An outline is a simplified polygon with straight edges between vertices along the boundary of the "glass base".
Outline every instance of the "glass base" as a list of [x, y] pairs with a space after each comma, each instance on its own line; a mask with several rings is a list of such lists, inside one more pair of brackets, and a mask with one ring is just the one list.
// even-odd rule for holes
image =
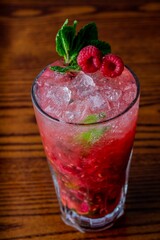
[[61, 217], [65, 224], [66, 224], [75, 228], [79, 231], [84, 233], [85, 232], [96, 232], [104, 230], [109, 228], [113, 226], [116, 220], [121, 217], [124, 213], [124, 209], [125, 195], [121, 200], [117, 207], [115, 208], [113, 212], [101, 218], [95, 219], [88, 218], [78, 214], [72, 210], [69, 209], [65, 207], [61, 206], [61, 213], [62, 213]]
[[48, 160], [55, 188], [61, 212], [61, 217], [65, 224], [75, 228], [79, 231], [84, 233], [85, 232], [96, 232], [104, 230], [109, 228], [113, 226], [117, 219], [121, 217], [124, 213], [124, 208], [126, 197], [128, 186], [128, 182], [129, 172], [132, 155], [132, 150], [131, 152], [126, 171], [125, 182], [124, 186], [122, 188], [121, 193], [120, 200], [118, 204], [111, 213], [108, 214], [103, 217], [99, 218], [92, 218], [86, 217], [82, 215], [77, 214], [74, 210], [70, 209], [62, 204], [60, 197], [59, 187], [58, 184], [54, 171], [51, 165]]

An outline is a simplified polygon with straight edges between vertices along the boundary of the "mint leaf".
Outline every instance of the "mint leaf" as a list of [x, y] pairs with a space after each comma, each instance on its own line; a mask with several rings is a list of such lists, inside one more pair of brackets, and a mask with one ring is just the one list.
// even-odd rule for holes
[[72, 47], [74, 38], [76, 33], [76, 29], [77, 21], [74, 21], [73, 26], [67, 26], [68, 22], [68, 18], [58, 32], [56, 36], [56, 50], [59, 55], [64, 57], [66, 63], [69, 63], [70, 58], [69, 53], [69, 52]]
[[77, 57], [77, 55], [82, 48], [88, 45], [88, 41], [89, 42], [92, 40], [98, 40], [98, 33], [97, 28], [95, 23], [90, 23], [86, 25], [78, 32], [78, 33], [75, 38], [73, 43], [73, 47], [71, 51], [71, 56], [73, 60], [73, 54], [75, 58], [76, 55]]
[[93, 128], [85, 132], [83, 132], [78, 136], [78, 140], [83, 144], [91, 145], [97, 142], [103, 135], [106, 131], [110, 129], [109, 125], [108, 127], [97, 128]]
[[62, 73], [66, 73], [68, 71], [79, 71], [79, 66], [77, 65], [73, 65], [75, 66], [68, 66], [64, 67], [56, 66], [51, 66], [50, 69], [54, 71], [56, 71]]
[[106, 116], [106, 114], [102, 112], [103, 113], [96, 114], [92, 114], [87, 116], [83, 121], [83, 123], [87, 124], [94, 123], [98, 122], [99, 120], [105, 118]]
[[109, 53], [111, 53], [111, 47], [108, 43], [98, 40], [92, 40], [91, 39], [90, 44], [95, 46], [96, 47], [101, 51], [103, 55], [105, 55]]
[[81, 49], [89, 45], [93, 45], [99, 49], [102, 53], [102, 55], [106, 55], [106, 54], [111, 52], [111, 48], [109, 44], [98, 40], [98, 33], [96, 25], [94, 22], [90, 23], [86, 25], [82, 28], [80, 30], [76, 36], [76, 31], [77, 21], [73, 21], [73, 25], [69, 26], [68, 25], [68, 19], [66, 19], [66, 20], [59, 31], [58, 32], [56, 36], [56, 50], [59, 55], [64, 58], [64, 61], [67, 66], [65, 67], [52, 67], [51, 69], [59, 72], [64, 73], [70, 70], [76, 70], [74, 71], [80, 70], [80, 67], [76, 67], [78, 66], [77, 61], [77, 57]]
[[56, 36], [56, 49], [57, 53], [61, 56], [65, 56], [66, 52], [65, 51], [64, 44], [62, 38], [62, 33], [64, 26], [68, 24], [68, 19], [66, 19], [66, 20], [59, 31], [58, 32]]

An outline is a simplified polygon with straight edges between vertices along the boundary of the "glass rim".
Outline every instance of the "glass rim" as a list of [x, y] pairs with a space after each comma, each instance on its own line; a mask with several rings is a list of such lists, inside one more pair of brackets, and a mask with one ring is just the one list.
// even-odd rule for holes
[[42, 109], [38, 103], [35, 96], [34, 89], [34, 88], [36, 84], [37, 80], [49, 65], [47, 65], [37, 76], [34, 80], [32, 85], [31, 92], [31, 97], [33, 104], [41, 114], [48, 118], [49, 120], [58, 122], [62, 124], [76, 125], [83, 126], [95, 125], [99, 124], [103, 124], [111, 121], [118, 118], [126, 113], [134, 106], [137, 101], [140, 94], [140, 84], [139, 80], [137, 76], [133, 71], [128, 65], [125, 65], [125, 66], [130, 72], [133, 76], [135, 80], [137, 88], [136, 96], [135, 97], [133, 101], [129, 104], [127, 108], [118, 114], [113, 117], [112, 117], [108, 119], [97, 122], [89, 123], [79, 123], [63, 121], [58, 119], [51, 116]]

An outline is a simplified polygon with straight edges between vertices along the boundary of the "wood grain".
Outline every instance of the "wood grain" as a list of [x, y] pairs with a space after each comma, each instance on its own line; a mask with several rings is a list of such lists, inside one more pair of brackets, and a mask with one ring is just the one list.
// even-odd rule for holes
[[[131, 1], [123, 0], [117, 1], [101, 0], [97, 1], [72, 0], [60, 1], [50, 0], [40, 1], [26, 0], [22, 1], [18, 0], [0, 0], [0, 54], [1, 58], [0, 71], [1, 75], [0, 82], [0, 240], [25, 240], [29, 239], [38, 240], [83, 240], [111, 239], [124, 240], [156, 240], [160, 239], [160, 152], [160, 56], [160, 2], [156, 0], [137, 0]], [[121, 56], [124, 60], [137, 74], [141, 83], [141, 96], [140, 109], [132, 163], [126, 207], [126, 215], [120, 219], [112, 229], [103, 232], [82, 234], [73, 229], [62, 222], [54, 189], [48, 166], [46, 161], [34, 116], [30, 95], [32, 81], [42, 68], [56, 59], [54, 38], [57, 31], [67, 17], [71, 21], [75, 19], [79, 20], [79, 27], [91, 21], [95, 21], [99, 29], [100, 38], [111, 43], [113, 52]]]

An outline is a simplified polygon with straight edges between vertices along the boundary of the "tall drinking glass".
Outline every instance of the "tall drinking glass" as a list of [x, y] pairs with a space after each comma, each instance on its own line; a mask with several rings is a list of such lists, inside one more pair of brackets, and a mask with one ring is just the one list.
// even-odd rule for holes
[[35, 80], [32, 87], [32, 98], [35, 114], [44, 148], [49, 164], [56, 192], [60, 207], [62, 219], [67, 224], [72, 226], [82, 232], [92, 231], [99, 231], [111, 227], [114, 223], [124, 212], [124, 207], [127, 191], [129, 170], [131, 161], [133, 143], [134, 139], [138, 112], [139, 104], [139, 93], [140, 95], [139, 81], [133, 72], [129, 69], [136, 83], [136, 96], [124, 111], [108, 120], [96, 123], [86, 124], [78, 123], [80, 124], [69, 123], [53, 118], [43, 111], [38, 103], [36, 96], [38, 78], [42, 75], [42, 71]]

